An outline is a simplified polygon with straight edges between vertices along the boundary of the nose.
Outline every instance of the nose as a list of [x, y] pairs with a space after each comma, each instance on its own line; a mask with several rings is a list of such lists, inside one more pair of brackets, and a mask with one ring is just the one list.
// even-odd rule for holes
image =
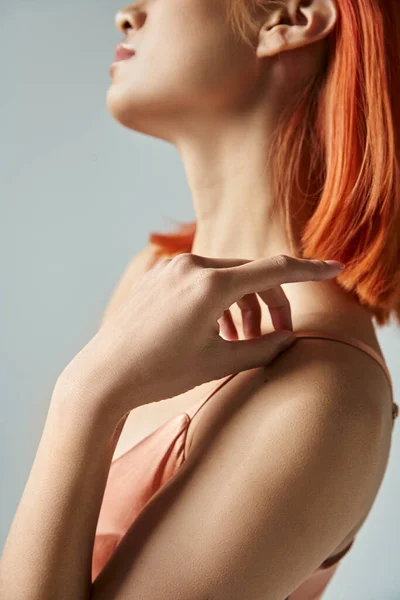
[[134, 4], [136, 5], [131, 5], [119, 10], [115, 17], [115, 24], [117, 28], [121, 33], [126, 34], [129, 28], [135, 29], [140, 28], [143, 24], [145, 20], [146, 16], [144, 11], [140, 8], [138, 3]]

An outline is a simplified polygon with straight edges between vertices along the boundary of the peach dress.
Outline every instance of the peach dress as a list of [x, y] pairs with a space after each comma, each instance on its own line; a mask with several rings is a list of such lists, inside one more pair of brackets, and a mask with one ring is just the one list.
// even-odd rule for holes
[[[194, 416], [220, 388], [237, 374], [230, 374], [219, 383], [212, 392], [185, 412], [172, 418], [112, 462], [109, 473], [97, 525], [92, 562], [92, 583], [105, 566], [123, 537], [151, 497], [177, 472], [185, 460], [185, 442], [189, 424]], [[290, 596], [290, 600], [318, 600], [337, 567], [339, 562], [350, 549], [354, 542], [355, 537], [346, 548], [336, 555], [325, 560]], [[387, 375], [392, 392], [392, 405], [393, 427], [399, 411], [398, 405], [393, 402], [393, 386], [391, 376], [385, 363], [379, 354], [371, 347], [358, 339], [314, 331], [296, 332], [297, 337], [332, 339], [354, 346], [367, 353], [379, 363]]]

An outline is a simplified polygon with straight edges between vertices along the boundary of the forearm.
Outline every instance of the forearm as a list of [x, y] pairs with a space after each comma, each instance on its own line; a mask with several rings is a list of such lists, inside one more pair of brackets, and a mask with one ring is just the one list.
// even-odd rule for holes
[[43, 432], [31, 470], [8, 535], [0, 563], [0, 596], [2, 600], [89, 600], [91, 593], [91, 566], [95, 532], [109, 470], [116, 445], [124, 422], [129, 414], [116, 416], [99, 409], [100, 403], [87, 398], [71, 398], [56, 386], [53, 394]]

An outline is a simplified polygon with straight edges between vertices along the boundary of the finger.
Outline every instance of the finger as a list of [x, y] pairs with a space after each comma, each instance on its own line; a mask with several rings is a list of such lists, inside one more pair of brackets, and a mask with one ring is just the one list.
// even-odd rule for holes
[[[270, 290], [267, 290], [257, 293], [268, 307], [272, 323], [276, 330], [293, 330], [290, 303], [284, 291], [279, 285]], [[243, 307], [242, 315], [243, 323], [244, 335], [249, 338], [261, 336], [261, 309], [256, 294], [245, 294], [242, 300], [236, 301], [239, 307]], [[224, 259], [203, 257], [198, 255], [194, 255], [199, 263], [206, 267], [213, 267], [217, 268], [223, 265], [226, 267], [237, 266], [240, 264], [247, 264], [254, 261], [243, 259]], [[251, 323], [257, 319], [259, 320], [259, 328]], [[256, 313], [256, 317], [251, 316], [251, 306]], [[231, 334], [223, 335], [229, 339], [233, 339]], [[239, 339], [235, 328], [236, 334], [234, 339]], [[229, 311], [229, 322], [232, 318]], [[229, 329], [231, 325], [227, 323]]]
[[227, 374], [236, 373], [258, 367], [268, 366], [273, 360], [298, 341], [294, 332], [289, 341], [284, 342], [284, 335], [291, 332], [274, 331], [254, 339], [241, 340], [237, 341], [227, 341], [220, 338], [218, 343], [213, 346], [217, 356], [213, 358], [213, 364], [217, 364], [219, 359], [224, 365], [218, 365], [219, 371]]
[[271, 257], [258, 259], [218, 258], [205, 257], [205, 256], [188, 253], [196, 263], [204, 268], [223, 269], [244, 265], [250, 263], [261, 261], [270, 261], [274, 259], [291, 259], [300, 263], [322, 263], [328, 265], [337, 266], [342, 268], [346, 265], [338, 261], [334, 260], [324, 260], [316, 259], [300, 258], [284, 255], [282, 254]]
[[261, 335], [261, 308], [256, 294], [247, 294], [237, 301], [237, 304], [241, 311], [243, 327], [243, 333], [246, 338], [253, 338]]
[[258, 292], [258, 294], [263, 301], [268, 307], [272, 323], [275, 330], [293, 330], [293, 328], [290, 303], [283, 289], [279, 285], [271, 289]]
[[222, 317], [218, 321], [220, 324], [220, 333], [225, 339], [230, 340], [238, 340], [239, 338], [237, 330], [232, 317], [231, 311], [228, 309], [226, 309]]
[[337, 276], [342, 269], [337, 266], [318, 260], [299, 259], [287, 256], [280, 255], [272, 258], [255, 260], [234, 267], [218, 269], [221, 279], [221, 288], [223, 292], [220, 297], [223, 302], [229, 306], [246, 294], [255, 292], [259, 293], [273, 288], [284, 283], [295, 282], [325, 280]]

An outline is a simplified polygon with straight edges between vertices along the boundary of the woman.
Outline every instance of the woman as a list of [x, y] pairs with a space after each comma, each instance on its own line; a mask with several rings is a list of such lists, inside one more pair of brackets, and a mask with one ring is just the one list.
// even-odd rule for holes
[[[111, 115], [124, 126], [174, 143], [182, 158], [194, 203], [196, 222], [171, 235], [152, 234], [149, 245], [125, 276], [102, 327], [58, 377], [38, 452], [8, 537], [1, 563], [4, 599], [37, 598], [220, 600], [317, 600], [369, 514], [381, 484], [389, 457], [392, 429], [398, 412], [388, 371], [374, 331], [373, 316], [381, 326], [400, 313], [399, 233], [400, 209], [398, 160], [400, 113], [396, 100], [400, 85], [397, 57], [400, 53], [400, 10], [395, 0], [289, 0], [266, 2], [247, 0], [158, 0], [136, 3], [118, 12], [117, 23], [132, 51], [113, 64], [107, 102]], [[321, 258], [343, 260], [345, 271], [322, 263]], [[282, 331], [293, 332], [286, 347], [279, 342]]]

